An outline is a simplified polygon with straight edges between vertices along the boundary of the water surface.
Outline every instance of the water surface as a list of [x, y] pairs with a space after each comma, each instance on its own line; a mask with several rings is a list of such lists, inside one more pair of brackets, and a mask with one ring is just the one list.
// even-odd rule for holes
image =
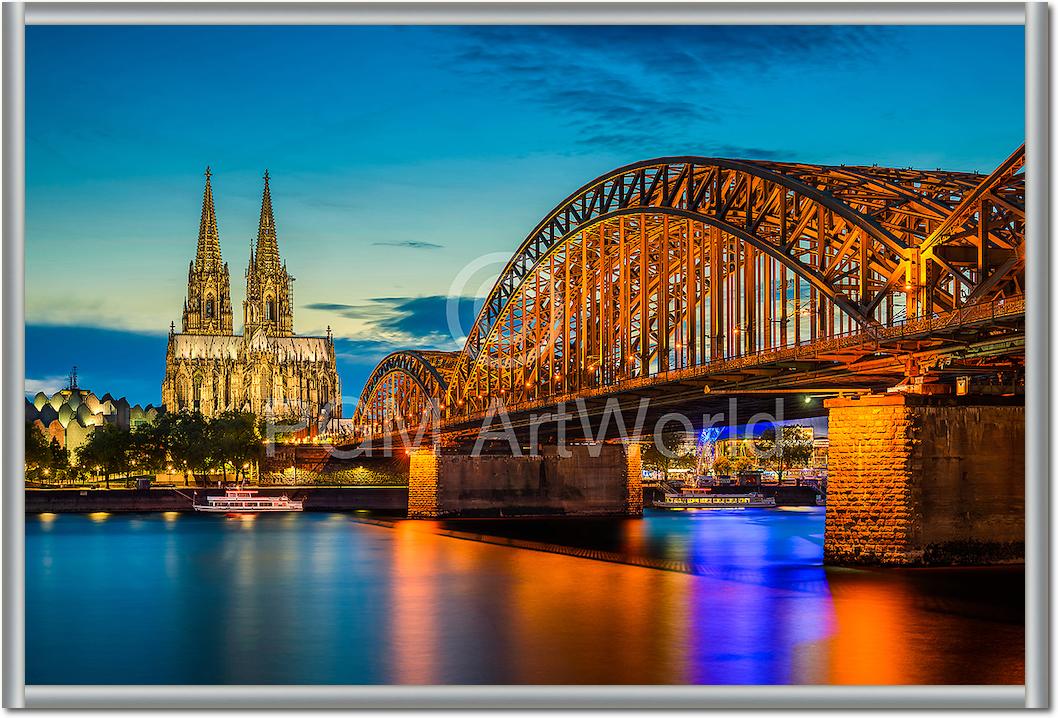
[[[187, 514], [27, 515], [26, 607], [27, 683], [138, 684], [223, 683], [413, 684], [540, 683], [862, 684], [1023, 682], [1023, 568], [876, 570], [823, 569], [823, 509], [650, 513], [644, 519], [394, 522], [391, 527], [362, 523], [354, 515], [308, 513], [236, 518]], [[443, 534], [484, 535], [490, 544]], [[543, 551], [496, 544], [538, 545]]]

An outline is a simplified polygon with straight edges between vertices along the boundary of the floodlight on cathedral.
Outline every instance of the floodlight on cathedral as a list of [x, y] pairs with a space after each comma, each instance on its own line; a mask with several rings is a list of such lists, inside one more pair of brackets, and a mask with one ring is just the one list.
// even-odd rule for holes
[[337, 373], [333, 337], [295, 336], [293, 309], [293, 280], [280, 256], [269, 174], [265, 172], [257, 238], [251, 247], [247, 270], [242, 334], [234, 333], [228, 265], [222, 258], [211, 172], [207, 167], [196, 255], [189, 268], [188, 285], [181, 332], [171, 326], [162, 391], [163, 406], [170, 411], [198, 411], [209, 417], [225, 411], [248, 411], [257, 415], [309, 421], [310, 429], [341, 416], [340, 384]]

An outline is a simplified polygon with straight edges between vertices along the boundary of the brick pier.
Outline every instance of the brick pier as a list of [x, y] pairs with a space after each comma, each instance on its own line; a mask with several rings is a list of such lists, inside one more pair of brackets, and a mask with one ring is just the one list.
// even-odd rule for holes
[[909, 394], [891, 394], [829, 401], [829, 457], [824, 559], [829, 564], [976, 564], [1021, 560], [1024, 548], [1024, 410], [1022, 406], [985, 404], [963, 397], [932, 397]]

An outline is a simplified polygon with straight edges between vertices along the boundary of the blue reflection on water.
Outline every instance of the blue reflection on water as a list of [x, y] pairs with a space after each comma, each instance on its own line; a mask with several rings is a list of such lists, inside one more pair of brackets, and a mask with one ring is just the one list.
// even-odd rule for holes
[[[27, 683], [748, 683], [1018, 680], [1023, 629], [1013, 619], [992, 620], [1019, 574], [970, 573], [916, 574], [825, 571], [822, 566], [823, 511], [816, 509], [650, 513], [638, 519], [399, 522], [394, 529], [359, 523], [349, 515], [308, 513], [237, 518], [176, 514], [26, 516]], [[441, 528], [593, 553], [604, 561], [438, 536]], [[983, 590], [991, 583], [1004, 587], [999, 599]]]

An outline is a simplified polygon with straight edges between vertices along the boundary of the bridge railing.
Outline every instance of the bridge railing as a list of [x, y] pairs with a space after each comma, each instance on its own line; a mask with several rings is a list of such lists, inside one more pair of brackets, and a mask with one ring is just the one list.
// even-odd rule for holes
[[[762, 349], [733, 358], [720, 360], [620, 381], [619, 386], [623, 389], [632, 390], [660, 383], [699, 378], [704, 374], [713, 374], [759, 367], [779, 362], [817, 358], [837, 351], [871, 345], [879, 347], [885, 343], [942, 332], [959, 327], [995, 321], [1024, 314], [1025, 306], [1024, 297], [1018, 296], [964, 307], [946, 312], [940, 312], [924, 317], [905, 318], [883, 326], [861, 327], [804, 344], [796, 344], [777, 349]], [[555, 394], [529, 401], [504, 406], [507, 411], [523, 411], [612, 393], [619, 384], [605, 384], [600, 386], [559, 395]], [[467, 423], [483, 419], [489, 414], [487, 410], [470, 414], [448, 417], [444, 423]]]

